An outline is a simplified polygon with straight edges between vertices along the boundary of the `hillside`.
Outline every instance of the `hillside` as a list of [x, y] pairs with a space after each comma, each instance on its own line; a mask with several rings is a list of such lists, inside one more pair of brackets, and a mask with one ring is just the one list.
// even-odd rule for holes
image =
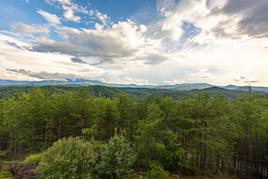
[[[44, 89], [50, 92], [65, 92], [69, 91], [72, 92], [81, 90], [86, 92], [94, 96], [114, 97], [120, 94], [126, 94], [134, 98], [139, 98], [147, 96], [154, 96], [163, 97], [168, 96], [177, 99], [187, 96], [192, 96], [198, 93], [203, 92], [207, 92], [213, 94], [222, 94], [230, 98], [234, 98], [238, 97], [242, 95], [247, 95], [248, 93], [247, 91], [231, 90], [226, 89], [217, 87], [213, 87], [204, 89], [195, 89], [187, 91], [178, 91], [171, 89], [162, 89], [140, 88], [134, 88], [126, 87], [122, 88], [116, 87], [109, 87], [97, 85], [95, 86], [42, 86], [38, 87], [24, 86], [12, 86], [0, 87], [0, 98], [4, 98], [16, 95], [23, 93], [27, 93], [31, 92], [35, 88], [39, 88]], [[258, 92], [258, 94], [265, 94], [264, 92]]]
[[[54, 176], [50, 178], [89, 178], [83, 176], [93, 175], [93, 178], [110, 179], [115, 177], [106, 177], [106, 170], [110, 171], [109, 175], [114, 176], [114, 171], [124, 171], [120, 178], [127, 178], [137, 172], [146, 173], [146, 176], [162, 174], [161, 178], [168, 178], [169, 173], [175, 176], [187, 175], [218, 176], [223, 174], [237, 175], [241, 178], [248, 176], [266, 176], [267, 163], [265, 159], [267, 150], [263, 144], [267, 143], [267, 114], [268, 95], [250, 93], [213, 87], [204, 89], [179, 92], [172, 90], [129, 88], [116, 88], [97, 86], [70, 87], [66, 86], [45, 86], [43, 87], [8, 87], [0, 88], [1, 99], [0, 100], [0, 159], [7, 161], [20, 161], [16, 164], [8, 162], [9, 170], [17, 179], [23, 173], [25, 178], [49, 178], [46, 176]], [[74, 169], [73, 177], [60, 177], [66, 174], [66, 169]], [[248, 153], [244, 149], [252, 147], [252, 156], [247, 161]], [[0, 175], [7, 176], [6, 168]], [[198, 158], [208, 159], [202, 161]], [[252, 171], [247, 167], [251, 165]], [[243, 159], [237, 161], [237, 157]], [[236, 165], [225, 165], [231, 163]], [[37, 167], [42, 169], [36, 171]], [[169, 96], [173, 98], [163, 98]]]
[[[249, 86], [237, 86], [235, 85], [219, 86], [206, 83], [186, 83], [170, 85], [148, 85], [126, 84], [106, 83], [96, 80], [74, 79], [56, 80], [52, 80], [30, 81], [23, 81], [5, 80], [1, 80], [0, 78], [0, 87], [49, 87], [47, 86], [54, 87], [85, 87], [98, 86], [116, 88], [123, 89], [128, 89], [132, 88], [133, 90], [130, 91], [136, 91], [136, 89], [140, 89], [138, 93], [140, 93], [140, 91], [148, 91], [143, 89], [169, 90], [183, 92], [188, 92], [194, 90], [205, 90], [211, 88], [213, 89], [209, 90], [210, 91], [214, 91], [213, 88], [221, 88], [221, 89], [215, 91], [220, 91], [224, 89], [227, 90], [247, 92], [249, 91]], [[268, 87], [258, 86], [251, 86], [250, 89], [253, 92], [263, 92], [268, 93]]]

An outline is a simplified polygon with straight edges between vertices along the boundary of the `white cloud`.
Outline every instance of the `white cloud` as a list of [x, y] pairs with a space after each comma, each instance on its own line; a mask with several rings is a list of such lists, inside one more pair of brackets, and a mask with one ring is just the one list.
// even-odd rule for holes
[[[57, 52], [85, 58], [90, 58], [89, 64], [96, 65], [105, 71], [103, 78], [109, 81], [116, 78], [120, 81], [139, 82], [143, 78], [145, 83], [162, 83], [165, 81], [172, 81], [209, 82], [217, 84], [225, 84], [232, 83], [234, 79], [243, 74], [260, 81], [267, 82], [263, 77], [267, 75], [265, 68], [268, 64], [263, 58], [267, 57], [267, 49], [264, 48], [266, 39], [255, 39], [240, 33], [238, 24], [243, 15], [232, 15], [234, 21], [226, 22], [230, 16], [224, 14], [214, 13], [215, 8], [223, 8], [224, 4], [214, 1], [208, 5], [204, 0], [197, 1], [181, 1], [179, 5], [165, 14], [163, 19], [153, 24], [147, 25], [137, 24], [130, 20], [117, 23], [107, 28], [100, 25], [96, 26], [96, 29], [79, 29], [62, 28], [60, 31], [64, 38], [63, 42], [54, 41], [40, 38], [37, 42], [38, 46], [33, 47], [36, 51], [47, 52]], [[194, 27], [201, 30], [190, 38], [182, 40], [187, 32], [183, 27], [185, 22], [191, 23]], [[225, 31], [216, 31], [218, 26]], [[255, 69], [263, 69], [256, 74]], [[241, 49], [247, 51], [241, 54]]]
[[175, 6], [176, 8], [176, 0], [156, 0], [157, 8], [157, 9], [160, 13], [164, 15], [170, 13], [171, 9], [172, 11]]
[[49, 29], [43, 26], [39, 25], [32, 24], [32, 25], [21, 23], [17, 23], [12, 26], [13, 31], [17, 33], [32, 34], [39, 33], [43, 34], [47, 34], [49, 33]]
[[52, 14], [43, 10], [38, 10], [37, 13], [39, 14], [44, 18], [50, 23], [54, 25], [59, 25], [61, 23], [60, 20], [58, 16], [54, 14]]
[[46, 2], [53, 5], [53, 3], [58, 3], [64, 11], [63, 15], [66, 20], [76, 22], [80, 22], [81, 18], [81, 17], [74, 14], [77, 12], [84, 13], [88, 13], [88, 10], [83, 7], [78, 5], [71, 0], [46, 0]]
[[54, 2], [53, 3], [57, 2], [62, 4], [65, 5], [71, 5], [72, 4], [72, 0], [44, 0], [49, 3], [50, 3]]
[[[6, 72], [5, 68], [22, 69], [32, 75], [45, 75], [58, 73], [78, 75], [101, 79], [107, 82], [153, 84], [187, 82], [205, 82], [222, 85], [233, 83], [241, 85], [247, 81], [258, 81], [258, 85], [267, 85], [268, 67], [267, 28], [261, 19], [267, 16], [261, 9], [266, 4], [266, 0], [260, 0], [251, 7], [252, 1], [246, 1], [245, 6], [241, 7], [236, 3], [226, 0], [182, 0], [176, 5], [176, 1], [158, 0], [158, 8], [161, 18], [145, 25], [129, 20], [112, 23], [107, 15], [96, 10], [90, 10], [82, 8], [70, 0], [45, 0], [51, 3], [58, 3], [63, 10], [65, 19], [78, 22], [82, 21], [78, 15], [80, 13], [97, 17], [99, 21], [94, 28], [75, 29], [62, 26], [54, 27], [63, 40], [59, 41], [44, 36], [36, 39], [35, 43], [29, 43], [27, 49], [19, 40], [13, 42], [11, 38], [0, 41], [0, 58], [1, 62], [0, 75], [10, 75], [14, 78], [14, 72]], [[35, 31], [33, 27], [23, 26], [22, 32], [40, 33], [47, 31], [40, 26]], [[237, 8], [232, 10], [230, 3]], [[248, 29], [249, 25], [254, 28]], [[242, 75], [246, 79], [241, 79]]]
[[[160, 45], [158, 40], [144, 39], [143, 34], [147, 28], [144, 25], [140, 27], [133, 22], [129, 20], [124, 22], [119, 22], [113, 25], [110, 28], [96, 27], [96, 29], [80, 29], [82, 30], [68, 28], [66, 29], [61, 29], [61, 34], [64, 38], [64, 41], [59, 42], [54, 40], [44, 38], [40, 38], [36, 41], [36, 45], [34, 46], [34, 50], [42, 52], [58, 52], [75, 56], [89, 57], [93, 57], [99, 59], [99, 62], [103, 62], [107, 61], [112, 62], [119, 62], [131, 60], [139, 60], [148, 61], [147, 64], [151, 64], [160, 63], [164, 57], [160, 56], [161, 50], [156, 47]], [[160, 57], [162, 58], [152, 59], [152, 57]]]
[[109, 20], [109, 17], [105, 14], [99, 11], [94, 9], [90, 9], [87, 7], [79, 5], [72, 0], [44, 0], [48, 3], [52, 5], [56, 4], [60, 5], [60, 8], [64, 10], [63, 15], [65, 19], [66, 20], [75, 22], [79, 23], [81, 20], [82, 18], [77, 14], [83, 14], [90, 17], [93, 16], [98, 19], [99, 19], [100, 22], [104, 24], [107, 24]]
[[144, 33], [147, 31], [147, 27], [145, 25], [141, 24], [139, 27], [141, 32]]
[[[7, 41], [15, 43], [21, 46], [27, 46], [30, 48], [31, 44], [27, 44], [11, 37], [0, 34], [0, 65], [0, 73], [1, 79], [24, 80], [33, 80], [44, 79], [45, 76], [51, 79], [57, 79], [67, 77], [73, 77], [77, 76], [86, 79], [95, 79], [103, 74], [103, 70], [97, 67], [93, 66], [85, 65], [77, 63], [74, 63], [70, 60], [71, 56], [61, 54], [45, 53], [34, 52], [24, 49], [17, 48], [7, 43]], [[14, 71], [6, 70], [8, 69], [16, 69], [24, 73], [19, 73]]]
[[96, 11], [96, 14], [95, 12], [97, 18], [104, 24], [105, 24], [109, 21], [109, 17], [105, 14], [102, 13], [98, 11]]
[[73, 9], [69, 8], [66, 8], [64, 13], [64, 17], [69, 20], [72, 21], [76, 22], [80, 22], [81, 18], [79, 16], [75, 16], [74, 13]]

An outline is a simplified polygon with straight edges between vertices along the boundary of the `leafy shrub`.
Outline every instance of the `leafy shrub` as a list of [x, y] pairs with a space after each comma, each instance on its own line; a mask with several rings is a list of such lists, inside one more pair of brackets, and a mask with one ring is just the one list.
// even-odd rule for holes
[[63, 138], [55, 143], [46, 151], [42, 155], [38, 171], [40, 178], [53, 179], [91, 179], [94, 165], [96, 161], [96, 154], [93, 149], [92, 144], [83, 140], [79, 138]]
[[41, 154], [34, 154], [27, 156], [23, 162], [29, 164], [39, 164], [39, 163], [41, 159]]
[[96, 168], [96, 170], [98, 173], [98, 177], [106, 179], [110, 178], [123, 179], [129, 178], [131, 177], [133, 172], [131, 168], [132, 167], [136, 157], [130, 145], [126, 139], [122, 136], [115, 136], [110, 140], [108, 144], [107, 144], [101, 149], [100, 154], [100, 158]]
[[157, 162], [153, 162], [151, 163], [150, 164], [150, 169], [147, 173], [147, 175], [148, 179], [167, 179], [169, 178], [169, 174], [168, 172], [164, 170], [163, 166]]

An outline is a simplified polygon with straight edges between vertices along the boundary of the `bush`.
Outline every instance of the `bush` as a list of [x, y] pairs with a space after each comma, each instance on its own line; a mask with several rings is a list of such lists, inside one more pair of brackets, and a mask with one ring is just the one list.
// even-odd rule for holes
[[24, 161], [23, 162], [27, 164], [39, 164], [39, 163], [41, 159], [41, 154], [33, 154], [28, 156], [24, 159]]
[[130, 145], [123, 136], [115, 136], [110, 140], [108, 144], [107, 144], [101, 149], [100, 154], [100, 159], [97, 165], [96, 169], [99, 178], [105, 178], [105, 179], [109, 178], [124, 179], [129, 178], [132, 176], [133, 172], [132, 167], [136, 157]]
[[73, 179], [71, 178], [80, 179], [91, 179], [94, 165], [96, 161], [96, 154], [93, 150], [91, 143], [85, 141], [79, 138], [69, 138], [67, 139], [65, 138], [60, 140], [53, 144], [53, 146], [43, 153], [41, 158], [40, 165], [38, 171], [40, 178], [52, 179], [56, 178], [61, 179]]
[[164, 169], [162, 165], [156, 162], [152, 162], [151, 164], [150, 162], [150, 169], [147, 173], [147, 175], [148, 179], [168, 179], [169, 177], [169, 173], [166, 171]]

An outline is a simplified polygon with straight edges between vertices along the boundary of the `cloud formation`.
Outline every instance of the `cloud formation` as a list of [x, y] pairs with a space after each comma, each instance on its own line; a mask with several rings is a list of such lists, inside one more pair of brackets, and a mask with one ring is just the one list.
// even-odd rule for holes
[[37, 11], [38, 15], [39, 14], [50, 23], [54, 25], [59, 25], [61, 23], [59, 17], [57, 15], [53, 14], [50, 13], [40, 9], [40, 10]]
[[234, 0], [236, 1], [229, 0], [224, 7], [223, 10], [224, 13], [230, 15], [237, 15], [241, 14], [243, 16], [242, 17], [238, 24], [241, 31], [251, 36], [255, 36], [259, 37], [263, 36], [267, 36], [268, 32], [268, 26], [267, 22], [268, 16], [268, 10], [267, 12], [268, 6], [268, 1], [264, 0], [253, 1], [249, 0]]
[[[107, 82], [156, 84], [186, 82], [205, 82], [223, 85], [233, 83], [241, 84], [251, 81], [259, 81], [259, 84], [268, 84], [267, 75], [268, 60], [267, 40], [268, 27], [267, 23], [268, 15], [268, 0], [260, 0], [256, 1], [248, 0], [157, 0], [157, 7], [158, 17], [146, 24], [130, 19], [113, 22], [109, 16], [97, 10], [79, 5], [72, 0], [45, 0], [48, 4], [61, 10], [62, 13], [60, 17], [42, 10], [36, 11], [41, 15], [52, 25], [32, 24], [17, 23], [12, 26], [13, 31], [19, 34], [19, 38], [1, 37], [0, 42], [0, 60], [2, 65], [0, 72], [7, 78], [19, 78], [15, 74], [41, 79], [76, 75], [91, 78], [97, 78]], [[83, 24], [83, 20], [95, 19], [95, 27], [67, 26], [63, 23], [70, 21]], [[25, 35], [34, 34], [32, 39], [25, 44], [21, 42]]]
[[[143, 34], [146, 30], [146, 26], [142, 25], [138, 26], [133, 22], [129, 20], [125, 22], [119, 22], [115, 24], [110, 28], [105, 28], [102, 26], [95, 29], [80, 29], [82, 30], [67, 28], [69, 29], [62, 29], [60, 33], [64, 37], [64, 41], [57, 41], [50, 39], [40, 38], [36, 41], [36, 45], [32, 48], [36, 51], [41, 52], [57, 52], [74, 56], [87, 57], [91, 57], [99, 59], [99, 61], [111, 61], [113, 60], [118, 61], [135, 60], [139, 59], [147, 61], [147, 55], [151, 65], [153, 64], [151, 56], [146, 53], [155, 51], [157, 45], [158, 45], [156, 41], [149, 39], [144, 39]], [[156, 61], [160, 62], [159, 57]], [[146, 57], [143, 59], [140, 57]]]
[[8, 71], [18, 73], [27, 76], [39, 79], [46, 80], [61, 80], [72, 79], [76, 79], [83, 78], [79, 76], [74, 74], [57, 73], [49, 73], [44, 71], [38, 72], [34, 72], [23, 69], [5, 69]]
[[250, 79], [246, 77], [242, 76], [241, 75], [238, 79], [234, 79], [235, 82], [245, 83], [243, 84], [248, 83], [249, 84], [254, 83], [258, 83], [258, 81], [253, 79]]
[[49, 33], [49, 29], [43, 26], [35, 24], [30, 25], [28, 24], [21, 23], [17, 23], [12, 26], [12, 30], [17, 33], [32, 34], [40, 33], [41, 34], [47, 34]]
[[72, 62], [77, 63], [84, 64], [88, 64], [86, 62], [79, 58], [73, 57], [71, 59]]
[[48, 4], [53, 5], [55, 5], [60, 8], [63, 9], [63, 16], [67, 21], [71, 21], [79, 23], [81, 21], [81, 17], [77, 14], [83, 14], [91, 17], [92, 16], [93, 16], [97, 18], [104, 24], [105, 24], [108, 22], [109, 18], [107, 15], [99, 11], [94, 9], [90, 9], [83, 6], [79, 5], [72, 0], [45, 0]]
[[78, 11], [79, 11], [79, 12], [84, 10], [83, 8], [77, 5], [70, 0], [46, 0], [46, 2], [51, 3], [58, 3], [64, 11], [63, 16], [64, 14], [65, 19], [70, 20], [68, 21], [80, 22], [81, 18], [80, 17], [75, 15], [75, 12]]
[[[68, 74], [70, 78], [73, 77], [80, 77], [84, 79], [96, 79], [103, 74], [103, 70], [94, 66], [86, 65], [79, 63], [74, 63], [70, 60], [71, 56], [60, 54], [44, 53], [34, 52], [31, 50], [32, 44], [23, 42], [13, 37], [8, 36], [0, 34], [0, 75], [1, 79], [27, 80], [40, 80], [41, 76], [37, 76], [38, 74], [41, 75], [43, 74], [44, 80], [47, 76], [50, 80], [53, 76], [44, 75], [43, 71], [50, 74], [60, 73], [58, 74]], [[21, 74], [7, 69], [11, 69], [16, 70], [23, 69], [24, 71], [20, 70]], [[56, 76], [54, 74], [53, 78]], [[27, 73], [23, 72], [26, 71]]]

